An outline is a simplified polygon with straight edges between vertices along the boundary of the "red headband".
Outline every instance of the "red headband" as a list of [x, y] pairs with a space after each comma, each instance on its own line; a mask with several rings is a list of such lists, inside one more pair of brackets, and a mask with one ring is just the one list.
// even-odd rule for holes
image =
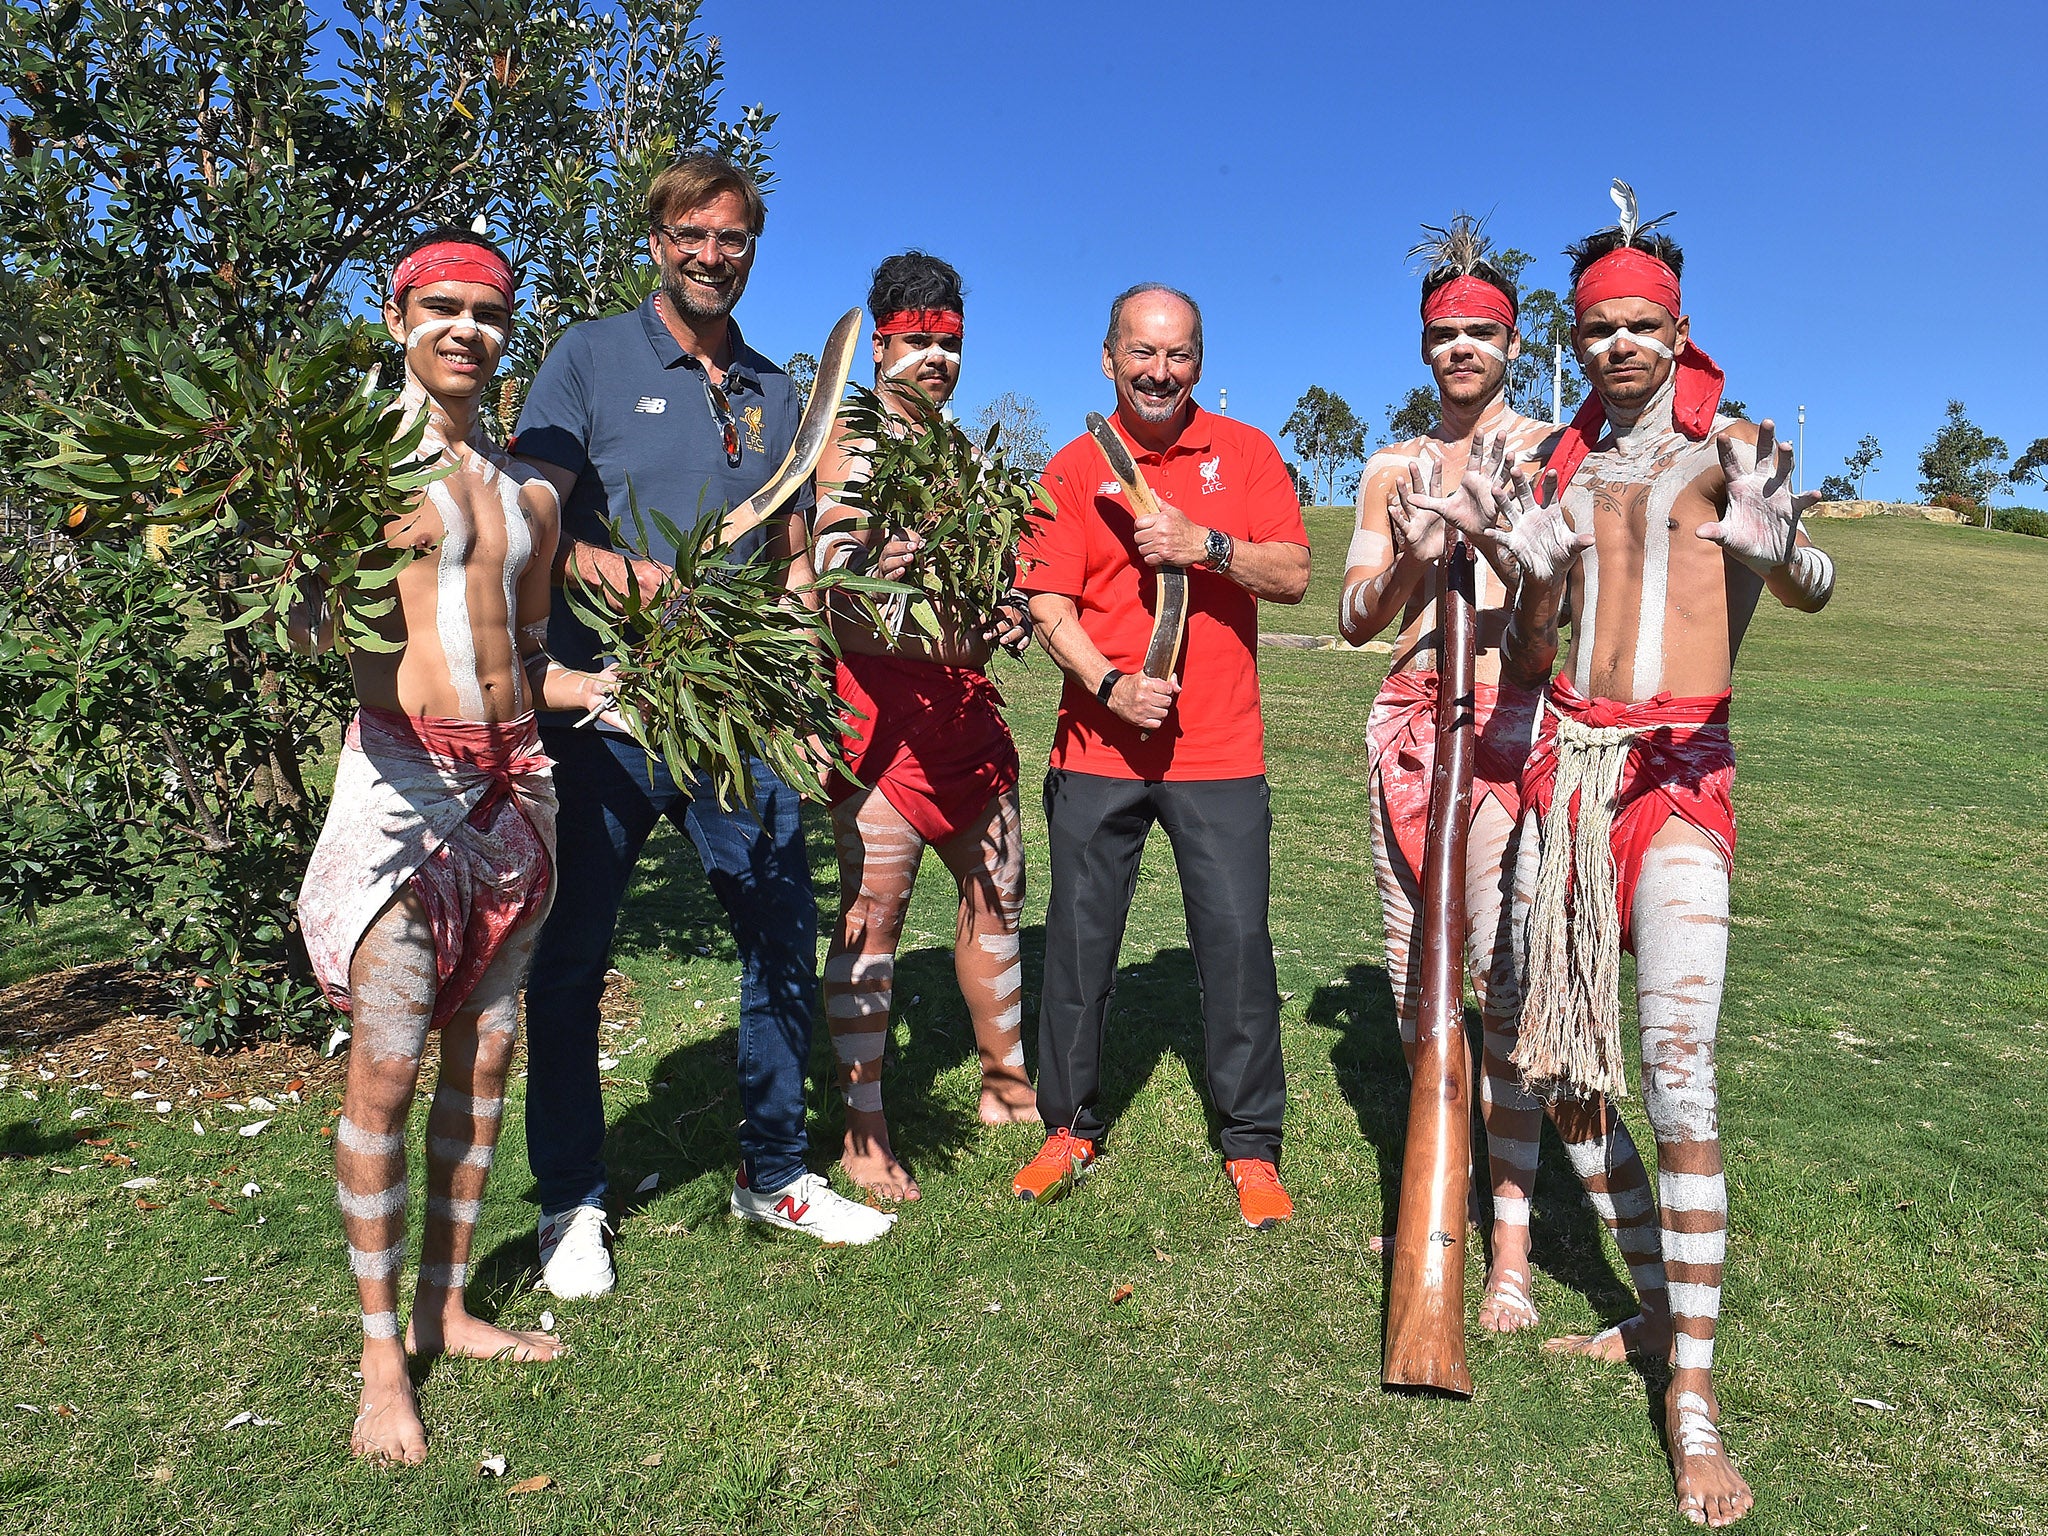
[[1589, 265], [1576, 284], [1573, 299], [1574, 312], [1583, 315], [1589, 308], [1611, 299], [1627, 297], [1644, 299], [1662, 306], [1676, 319], [1682, 312], [1678, 277], [1661, 259], [1636, 247], [1620, 247]]
[[964, 334], [963, 316], [957, 310], [904, 310], [878, 316], [874, 334], [879, 337], [907, 334], [922, 334], [960, 336]]
[[510, 306], [515, 293], [513, 278], [508, 265], [489, 249], [469, 243], [443, 242], [425, 246], [409, 254], [397, 265], [392, 278], [393, 300], [400, 300], [409, 289], [431, 282], [452, 280], [484, 284], [499, 289]]
[[[1678, 277], [1665, 262], [1635, 247], [1622, 247], [1598, 259], [1581, 275], [1573, 294], [1574, 313], [1581, 317], [1592, 307], [1615, 298], [1639, 298], [1661, 305], [1676, 319], [1682, 314]], [[1689, 341], [1676, 356], [1672, 423], [1695, 442], [1709, 435], [1721, 400], [1725, 376], [1717, 363]], [[1588, 396], [1562, 434], [1545, 467], [1556, 474], [1556, 492], [1560, 497], [1606, 423], [1604, 404], [1596, 390]]]
[[1453, 317], [1495, 321], [1513, 330], [1517, 322], [1516, 309], [1506, 294], [1489, 282], [1469, 275], [1460, 275], [1434, 290], [1422, 305], [1422, 320], [1427, 324]]

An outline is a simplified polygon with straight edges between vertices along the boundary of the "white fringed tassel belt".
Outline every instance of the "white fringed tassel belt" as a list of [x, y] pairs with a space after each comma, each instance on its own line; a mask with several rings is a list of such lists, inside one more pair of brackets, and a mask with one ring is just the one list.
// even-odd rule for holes
[[[1631, 747], [1643, 731], [1620, 727], [1589, 727], [1560, 714], [1556, 736], [1557, 770], [1552, 798], [1543, 822], [1539, 870], [1525, 937], [1523, 1002], [1518, 1045], [1511, 1059], [1532, 1091], [1549, 1101], [1560, 1096], [1628, 1096], [1621, 1042], [1619, 996], [1621, 929], [1616, 906], [1616, 869], [1610, 840], [1619, 786]], [[1576, 827], [1570, 808], [1578, 800]]]

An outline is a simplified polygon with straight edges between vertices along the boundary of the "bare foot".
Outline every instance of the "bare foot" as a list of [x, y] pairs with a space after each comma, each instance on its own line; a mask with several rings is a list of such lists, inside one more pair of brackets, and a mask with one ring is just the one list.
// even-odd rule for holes
[[566, 1346], [551, 1332], [505, 1330], [468, 1314], [459, 1296], [452, 1296], [447, 1307], [437, 1310], [417, 1303], [407, 1329], [405, 1347], [408, 1353], [424, 1356], [448, 1355], [461, 1358], [507, 1359], [519, 1362], [547, 1362], [566, 1352]]
[[1716, 1423], [1718, 1408], [1710, 1390], [1679, 1390], [1675, 1381], [1667, 1396], [1666, 1436], [1674, 1467], [1675, 1490], [1680, 1511], [1691, 1523], [1717, 1528], [1732, 1524], [1748, 1513], [1754, 1503], [1751, 1490], [1725, 1452]]
[[1039, 1123], [1041, 1119], [1033, 1087], [1020, 1073], [995, 1075], [984, 1071], [979, 1104], [979, 1118], [984, 1124]]
[[1497, 1256], [1488, 1274], [1484, 1297], [1478, 1313], [1478, 1325], [1481, 1330], [1504, 1334], [1516, 1332], [1536, 1326], [1541, 1321], [1530, 1292], [1530, 1274], [1526, 1263], [1514, 1264]]
[[881, 1111], [865, 1111], [848, 1108], [845, 1114], [847, 1127], [841, 1161], [848, 1178], [881, 1200], [906, 1201], [918, 1199], [921, 1194], [918, 1184], [892, 1153], [885, 1116]]
[[1544, 1341], [1545, 1351], [1594, 1359], [1610, 1363], [1625, 1364], [1631, 1354], [1651, 1354], [1661, 1357], [1668, 1354], [1670, 1346], [1670, 1327], [1668, 1322], [1656, 1322], [1639, 1314], [1596, 1334], [1560, 1336]]
[[423, 1462], [426, 1455], [426, 1431], [417, 1408], [404, 1353], [392, 1340], [366, 1341], [362, 1364], [363, 1387], [350, 1439], [351, 1455], [374, 1462], [411, 1466]]

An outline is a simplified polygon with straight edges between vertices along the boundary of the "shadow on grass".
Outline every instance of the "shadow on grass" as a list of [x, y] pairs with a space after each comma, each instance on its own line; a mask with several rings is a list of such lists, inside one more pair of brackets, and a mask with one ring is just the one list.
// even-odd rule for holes
[[[1387, 1193], [1382, 1221], [1383, 1269], [1390, 1264], [1405, 1150], [1409, 1086], [1388, 977], [1383, 966], [1353, 964], [1342, 982], [1319, 986], [1308, 1004], [1307, 1023], [1335, 1033], [1330, 1059], [1338, 1084], [1357, 1117], [1360, 1132], [1376, 1149], [1380, 1188]], [[1603, 1324], [1620, 1321], [1636, 1311], [1633, 1292], [1612, 1265], [1599, 1219], [1584, 1199], [1558, 1136], [1546, 1117], [1542, 1127], [1540, 1161], [1532, 1215], [1532, 1254], [1535, 1265], [1585, 1297]], [[1483, 1127], [1474, 1115], [1474, 1189], [1489, 1190]], [[1480, 1016], [1468, 1007], [1464, 1023], [1476, 1067], [1482, 1047]], [[1490, 1218], [1490, 1198], [1482, 1198], [1482, 1219]]]
[[44, 1131], [37, 1121], [21, 1120], [0, 1125], [0, 1159], [25, 1159], [38, 1158], [78, 1149], [78, 1139], [67, 1130], [53, 1133]]

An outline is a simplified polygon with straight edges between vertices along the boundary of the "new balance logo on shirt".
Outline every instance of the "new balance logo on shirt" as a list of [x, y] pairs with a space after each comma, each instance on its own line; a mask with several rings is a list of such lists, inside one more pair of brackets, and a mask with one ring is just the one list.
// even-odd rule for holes
[[633, 408], [636, 413], [661, 414], [666, 411], [667, 401], [664, 397], [641, 396]]

